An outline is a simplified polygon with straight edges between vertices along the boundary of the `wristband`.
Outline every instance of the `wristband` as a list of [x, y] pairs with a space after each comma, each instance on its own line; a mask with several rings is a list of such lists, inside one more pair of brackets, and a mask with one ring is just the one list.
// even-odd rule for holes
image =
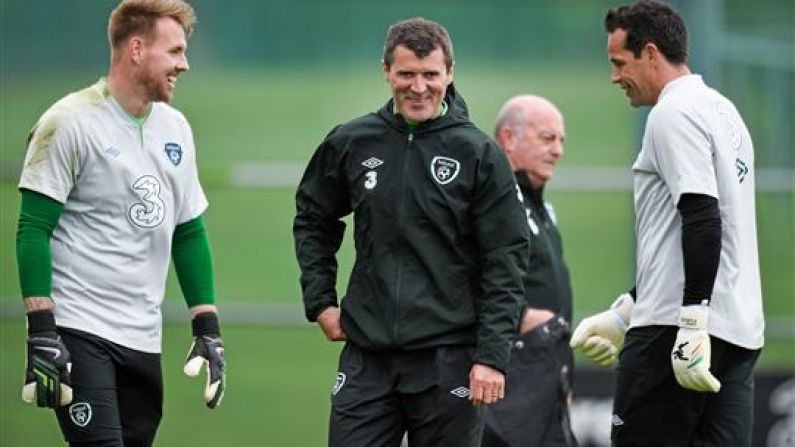
[[37, 336], [44, 336], [50, 338], [57, 338], [57, 332], [54, 315], [51, 310], [38, 310], [27, 313], [28, 332], [28, 336], [32, 337]]
[[207, 335], [220, 336], [220, 330], [218, 318], [216, 312], [204, 312], [196, 315], [192, 320], [192, 328], [193, 336], [196, 337]]

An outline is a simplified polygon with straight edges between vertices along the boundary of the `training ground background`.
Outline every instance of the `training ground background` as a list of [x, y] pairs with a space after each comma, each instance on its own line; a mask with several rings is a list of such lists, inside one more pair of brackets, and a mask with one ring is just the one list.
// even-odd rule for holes
[[[155, 444], [165, 446], [259, 445], [276, 446], [319, 446], [325, 443], [329, 397], [340, 345], [326, 342], [316, 327], [304, 322], [291, 231], [296, 180], [317, 144], [335, 124], [379, 108], [389, 94], [378, 64], [385, 29], [392, 21], [420, 14], [447, 24], [456, 45], [456, 84], [469, 104], [473, 121], [489, 133], [500, 105], [513, 94], [531, 92], [544, 95], [556, 102], [566, 117], [566, 151], [557, 176], [547, 188], [547, 199], [555, 204], [575, 292], [575, 320], [602, 309], [633, 282], [633, 222], [629, 168], [635, 157], [645, 112], [630, 109], [622, 92], [610, 84], [601, 18], [610, 1], [413, 1], [380, 5], [353, 0], [250, 1], [218, 2], [194, 1], [201, 22], [188, 50], [192, 71], [179, 78], [174, 104], [186, 114], [194, 129], [202, 181], [211, 205], [205, 215], [213, 249], [229, 371], [227, 396], [219, 410], [206, 410], [201, 399], [202, 381], [182, 376], [182, 363], [190, 341], [190, 328], [181, 295], [172, 274], [166, 293], [163, 356], [166, 412]], [[759, 371], [792, 375], [795, 365], [793, 350], [795, 213], [793, 197], [793, 6], [783, 1], [752, 2], [705, 0], [679, 4], [691, 27], [694, 68], [734, 99], [752, 131], [757, 152], [758, 234], [768, 331]], [[61, 440], [52, 414], [23, 404], [19, 397], [23, 378], [25, 330], [15, 264], [14, 239], [18, 208], [17, 182], [29, 129], [48, 106], [64, 94], [93, 83], [106, 69], [105, 22], [115, 1], [34, 2], [6, 0], [0, 5], [2, 19], [0, 113], [0, 446], [50, 446]], [[340, 296], [343, 292], [353, 255], [349, 238], [341, 251]], [[578, 359], [580, 369], [593, 366], [584, 359]]]

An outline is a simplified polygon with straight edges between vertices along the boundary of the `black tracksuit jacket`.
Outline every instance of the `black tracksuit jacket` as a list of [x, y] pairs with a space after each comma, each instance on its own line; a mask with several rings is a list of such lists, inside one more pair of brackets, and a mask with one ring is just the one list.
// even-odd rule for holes
[[350, 342], [365, 350], [397, 352], [447, 345], [476, 345], [474, 361], [506, 371], [523, 301], [528, 235], [525, 214], [517, 197], [517, 187], [507, 159], [492, 140], [469, 121], [466, 105], [451, 84], [444, 97], [449, 109], [443, 116], [420, 124], [410, 130], [400, 115], [394, 115], [392, 99], [379, 110], [334, 128], [321, 143], [307, 167], [296, 194], [297, 212], [294, 223], [295, 246], [300, 269], [306, 317], [312, 322], [325, 307], [337, 305], [336, 284], [337, 264], [335, 254], [341, 244], [345, 225], [340, 219], [353, 211], [356, 258], [342, 306], [341, 324]]
[[565, 318], [567, 322], [572, 323], [572, 293], [569, 272], [563, 258], [562, 241], [550, 208], [543, 200], [543, 188], [534, 190], [525, 172], [516, 172], [516, 180], [522, 193], [529, 227], [531, 231], [530, 238], [530, 255], [528, 259], [528, 273], [525, 285], [526, 293], [526, 305], [533, 308], [548, 309]]

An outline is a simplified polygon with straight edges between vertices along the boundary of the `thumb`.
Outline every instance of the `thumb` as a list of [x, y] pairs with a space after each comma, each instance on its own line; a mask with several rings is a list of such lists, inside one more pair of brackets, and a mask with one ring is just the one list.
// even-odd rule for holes
[[211, 402], [217, 394], [220, 384], [221, 386], [221, 381], [219, 380], [212, 382], [209, 374], [208, 374], [205, 388], [204, 397], [206, 402]]
[[717, 393], [721, 388], [721, 384], [708, 369], [703, 376], [704, 386], [704, 390], [710, 392]]
[[194, 377], [198, 376], [201, 370], [202, 365], [206, 363], [206, 361], [203, 357], [199, 356], [194, 357], [189, 359], [184, 366], [183, 371], [187, 376]]
[[24, 402], [29, 403], [33, 403], [35, 399], [36, 385], [37, 385], [35, 379], [33, 382], [27, 383], [23, 386], [22, 394], [22, 398]]
[[60, 385], [61, 388], [60, 403], [61, 406], [65, 406], [71, 403], [73, 399], [73, 390], [71, 386], [63, 384]]
[[570, 342], [570, 346], [575, 349], [581, 347], [590, 335], [588, 328], [590, 326], [588, 317], [580, 322], [575, 329], [571, 337]]

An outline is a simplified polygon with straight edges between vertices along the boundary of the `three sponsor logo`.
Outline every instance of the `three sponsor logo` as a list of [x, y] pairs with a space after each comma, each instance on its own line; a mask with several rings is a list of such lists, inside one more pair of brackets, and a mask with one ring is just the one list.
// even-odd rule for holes
[[161, 196], [162, 187], [160, 181], [155, 177], [151, 175], [144, 175], [136, 180], [131, 187], [133, 193], [137, 196], [139, 200], [131, 205], [128, 210], [128, 217], [131, 222], [139, 227], [148, 228], [154, 228], [161, 224], [165, 219], [166, 214], [165, 212], [166, 206]]

